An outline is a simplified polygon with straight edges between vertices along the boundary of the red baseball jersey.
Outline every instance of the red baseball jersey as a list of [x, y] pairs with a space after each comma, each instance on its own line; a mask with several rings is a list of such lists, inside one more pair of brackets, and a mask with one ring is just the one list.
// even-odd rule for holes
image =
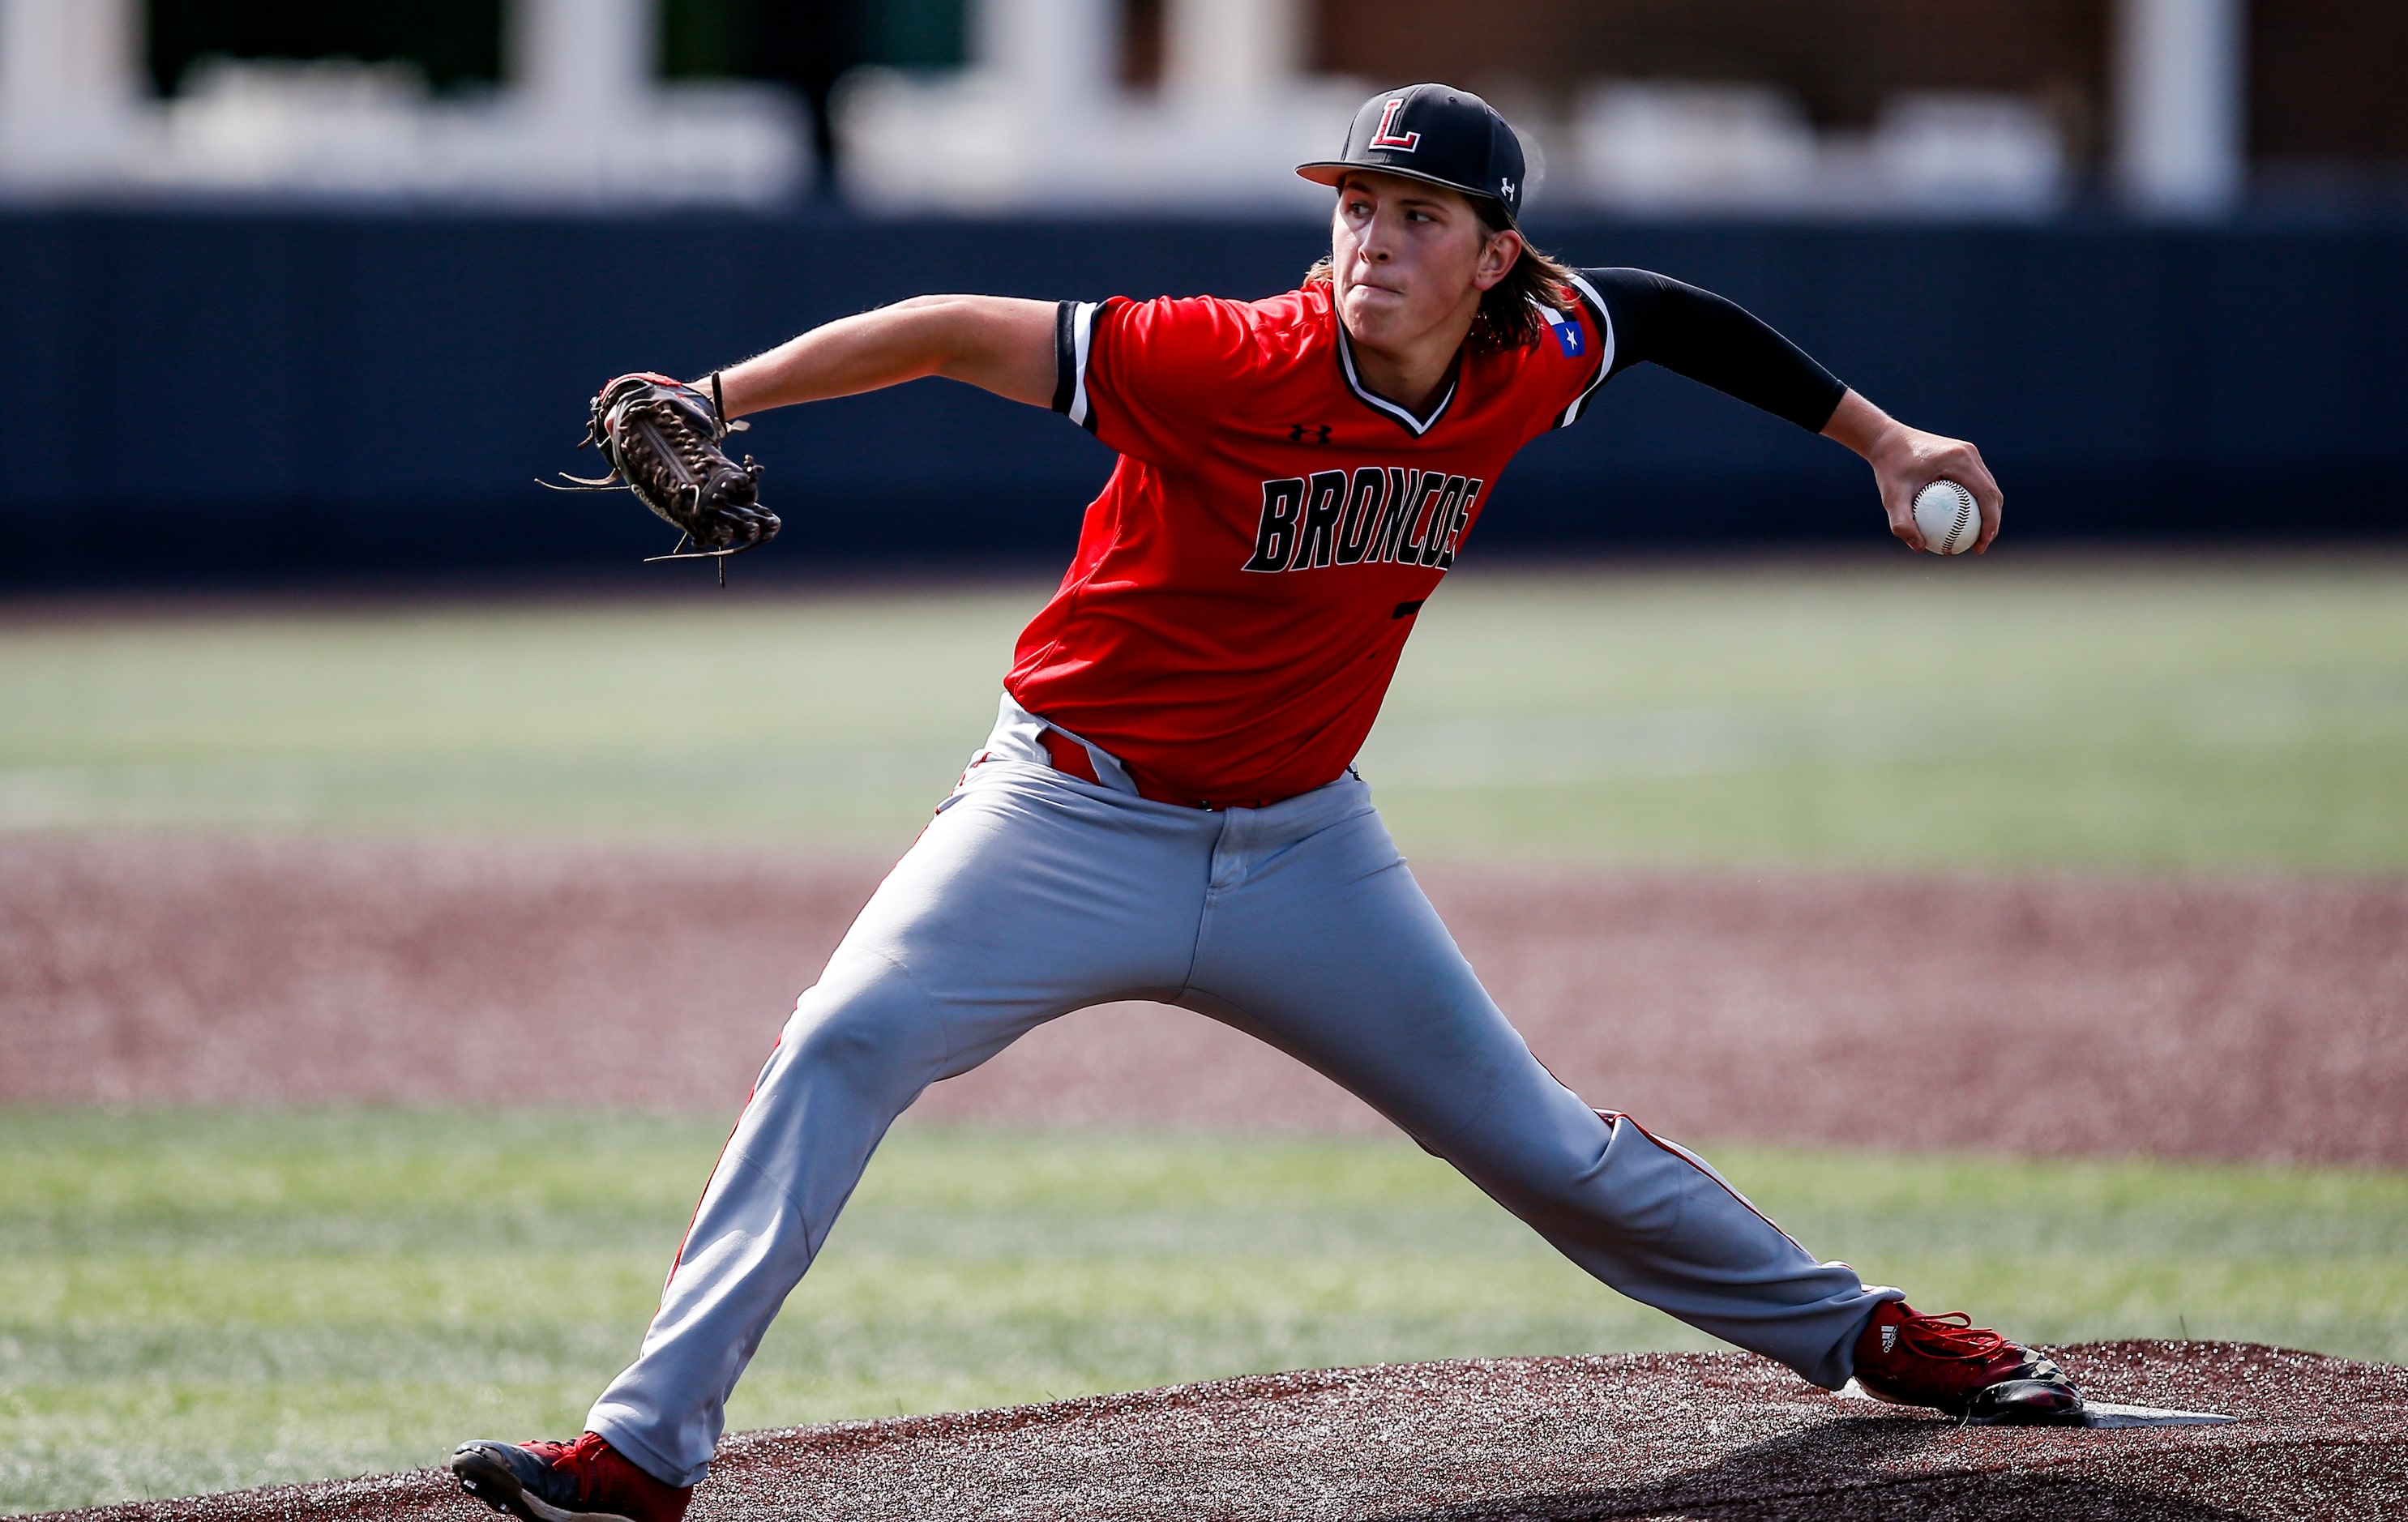
[[1024, 708], [1108, 750], [1160, 792], [1202, 802], [1248, 804], [1293, 796], [1334, 781], [1352, 762], [1373, 723], [1417, 612], [1451, 567], [1506, 464], [1528, 438], [1574, 420], [1612, 366], [1611, 325], [1593, 289], [1569, 311], [1552, 312], [1537, 344], [1500, 352], [1459, 354], [1454, 377], [1422, 417], [1363, 385], [1326, 282], [1251, 304], [1211, 297], [1062, 304], [1060, 386], [1054, 404], [1120, 454], [1113, 474], [1086, 511], [1077, 555], [1056, 594], [1022, 634], [1006, 688]]

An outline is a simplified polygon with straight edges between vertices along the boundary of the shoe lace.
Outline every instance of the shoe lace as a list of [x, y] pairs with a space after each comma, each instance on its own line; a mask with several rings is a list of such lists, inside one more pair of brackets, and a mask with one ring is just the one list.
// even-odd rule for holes
[[1920, 1356], [1930, 1358], [1958, 1360], [1988, 1360], [1996, 1358], [2014, 1345], [1994, 1329], [1972, 1327], [1971, 1315], [1960, 1311], [1936, 1314], [1912, 1314], [1899, 1324], [1899, 1343]]
[[592, 1500], [606, 1472], [600, 1460], [613, 1452], [602, 1435], [587, 1430], [561, 1451], [552, 1466], [557, 1470], [566, 1470], [576, 1478], [579, 1500]]
[[610, 1451], [608, 1443], [600, 1434], [590, 1430], [582, 1433], [572, 1443], [563, 1449], [562, 1461], [589, 1459], [602, 1452]]

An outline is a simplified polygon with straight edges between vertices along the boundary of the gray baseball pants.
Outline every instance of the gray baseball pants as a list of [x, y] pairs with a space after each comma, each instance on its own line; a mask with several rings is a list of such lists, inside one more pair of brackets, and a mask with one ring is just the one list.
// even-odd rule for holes
[[1405, 865], [1360, 781], [1352, 776], [1266, 809], [1208, 811], [1152, 802], [1113, 787], [1125, 773], [1092, 746], [1102, 786], [1054, 770], [1037, 741], [1042, 724], [1008, 700], [995, 734], [925, 831], [876, 892], [788, 1023], [710, 1181], [638, 1357], [594, 1405], [587, 1424], [644, 1469], [675, 1485], [702, 1477], [723, 1429], [724, 1403], [780, 1307], [810, 1266], [889, 1125], [930, 1083], [971, 1070], [1039, 1024], [1089, 1005], [1132, 998], [1175, 1004], [1224, 1021], [1296, 1057], [1363, 1098], [1607, 1285], [1715, 1336], [1776, 1359], [1828, 1389], [1849, 1379], [1855, 1337], [1889, 1289], [1866, 1286], [1846, 1264], [1817, 1262], [1695, 1156], [1581, 1100], [1545, 1070], [1486, 994]]

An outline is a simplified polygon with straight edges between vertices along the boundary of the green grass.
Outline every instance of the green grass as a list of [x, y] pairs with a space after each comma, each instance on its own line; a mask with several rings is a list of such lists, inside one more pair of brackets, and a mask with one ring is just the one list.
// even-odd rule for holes
[[[0, 1512], [433, 1464], [462, 1436], [564, 1434], [632, 1351], [724, 1120], [469, 1113], [111, 1113], [0, 1111]], [[730, 1419], [738, 1428], [1029, 1400], [1267, 1370], [1455, 1356], [1711, 1346], [1700, 1337], [1596, 1287], [1436, 1162], [1401, 1142], [977, 1133], [900, 1128], [740, 1387]], [[1957, 1306], [2035, 1340], [2171, 1335], [2258, 1339], [2369, 1357], [2408, 1359], [2408, 1173], [1884, 1156], [1751, 1148], [1718, 1153], [1727, 1170], [1811, 1247], [1911, 1289], [1927, 1309]]]
[[[2408, 869], [2408, 559], [2053, 560], [2000, 555], [1976, 565], [1914, 561], [1552, 573], [1466, 571], [1429, 606], [1363, 765], [1409, 851], [1607, 861], [2396, 873]], [[429, 1463], [462, 1435], [565, 1433], [633, 1348], [725, 1118], [0, 1112], [0, 1512]], [[601, 604], [271, 610], [0, 621], [0, 828], [237, 828], [738, 839], [891, 852], [905, 843], [985, 731], [1014, 633], [1046, 590], [1035, 585], [863, 595], [814, 592]], [[1398, 1142], [955, 1134], [899, 1130], [738, 1395], [737, 1426], [986, 1405], [1264, 1370], [1463, 1355], [1707, 1346], [1684, 1328], [1601, 1292], [1429, 1158]], [[2408, 1174], [1853, 1156], [1752, 1148], [1716, 1156], [1812, 1248], [2038, 1340], [2175, 1334], [2250, 1338], [2408, 1362]]]
[[[2388, 872], [2408, 869], [2408, 559], [2333, 556], [2168, 563], [2001, 554], [1974, 565], [1898, 557], [1759, 567], [1460, 572], [1426, 611], [1362, 766], [1409, 851], [1457, 854], [1546, 854], [1608, 861]], [[0, 827], [277, 826], [750, 838], [891, 851], [908, 840], [985, 731], [1014, 633], [1046, 591], [1036, 586], [862, 595], [693, 596], [623, 604], [271, 612], [0, 624]]]

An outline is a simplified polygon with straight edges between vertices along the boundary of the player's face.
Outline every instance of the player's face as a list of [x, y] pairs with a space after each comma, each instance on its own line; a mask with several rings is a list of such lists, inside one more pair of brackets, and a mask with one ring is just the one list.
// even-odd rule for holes
[[1350, 336], [1359, 344], [1384, 349], [1404, 348], [1455, 329], [1448, 350], [1467, 332], [1482, 294], [1506, 276], [1521, 249], [1519, 236], [1510, 231], [1491, 233], [1468, 198], [1455, 192], [1400, 176], [1364, 172], [1348, 175], [1340, 188], [1333, 225], [1332, 265], [1337, 306]]

